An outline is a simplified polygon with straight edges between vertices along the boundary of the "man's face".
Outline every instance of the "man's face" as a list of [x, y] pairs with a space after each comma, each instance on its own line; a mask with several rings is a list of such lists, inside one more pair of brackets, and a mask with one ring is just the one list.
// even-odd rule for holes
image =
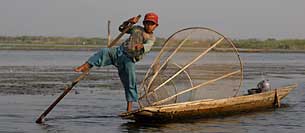
[[152, 33], [158, 25], [151, 21], [144, 21], [143, 23], [145, 31], [149, 33]]

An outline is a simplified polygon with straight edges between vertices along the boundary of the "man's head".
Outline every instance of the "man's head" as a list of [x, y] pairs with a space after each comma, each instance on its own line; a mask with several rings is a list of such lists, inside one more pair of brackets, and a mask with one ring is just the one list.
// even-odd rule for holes
[[152, 33], [159, 24], [158, 23], [158, 15], [152, 12], [146, 14], [144, 19], [143, 22], [144, 28], [146, 32], [151, 33]]

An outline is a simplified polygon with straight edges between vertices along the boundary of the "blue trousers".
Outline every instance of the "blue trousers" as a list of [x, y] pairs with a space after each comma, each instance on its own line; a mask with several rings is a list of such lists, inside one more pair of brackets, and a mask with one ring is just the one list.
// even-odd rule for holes
[[135, 64], [132, 60], [132, 59], [128, 57], [124, 52], [123, 54], [123, 49], [120, 45], [120, 47], [114, 48], [103, 48], [89, 58], [88, 63], [94, 66], [100, 67], [104, 66], [113, 65], [117, 67], [120, 79], [125, 89], [125, 96], [127, 101], [130, 102], [137, 102], [138, 100], [138, 95], [136, 81]]

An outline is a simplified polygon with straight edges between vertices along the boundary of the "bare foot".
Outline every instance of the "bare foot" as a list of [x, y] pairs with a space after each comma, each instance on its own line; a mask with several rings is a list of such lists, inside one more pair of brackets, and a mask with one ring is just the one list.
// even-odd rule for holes
[[86, 62], [85, 64], [84, 62], [84, 64], [80, 66], [75, 68], [74, 71], [77, 72], [88, 72], [89, 70], [92, 66]]

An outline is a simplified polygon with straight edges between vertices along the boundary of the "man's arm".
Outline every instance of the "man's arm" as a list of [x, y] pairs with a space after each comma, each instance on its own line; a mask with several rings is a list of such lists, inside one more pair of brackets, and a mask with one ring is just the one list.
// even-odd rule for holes
[[144, 52], [145, 54], [149, 52], [154, 44], [155, 44], [156, 38], [154, 35], [152, 35], [148, 36], [148, 37], [144, 42], [143, 47], [144, 45]]
[[[122, 32], [123, 32], [123, 30], [127, 27], [130, 22], [126, 21], [124, 21], [119, 27], [119, 31]], [[130, 31], [125, 32], [128, 33]]]
[[147, 39], [143, 45], [144, 47], [144, 53], [148, 53], [151, 49], [154, 44], [155, 41], [150, 39], [148, 39], [148, 41]]
[[[122, 32], [123, 32], [124, 29], [131, 23], [132, 24], [136, 24], [139, 20], [140, 17], [136, 16], [138, 17], [133, 17], [129, 19], [128, 20], [123, 22], [119, 27], [119, 31]], [[125, 32], [128, 33], [129, 33], [129, 31]]]
[[141, 50], [142, 48], [145, 54], [149, 52], [150, 52], [151, 49], [154, 44], [155, 41], [148, 39], [150, 40], [146, 40], [143, 44], [135, 44], [134, 47], [137, 51]]

